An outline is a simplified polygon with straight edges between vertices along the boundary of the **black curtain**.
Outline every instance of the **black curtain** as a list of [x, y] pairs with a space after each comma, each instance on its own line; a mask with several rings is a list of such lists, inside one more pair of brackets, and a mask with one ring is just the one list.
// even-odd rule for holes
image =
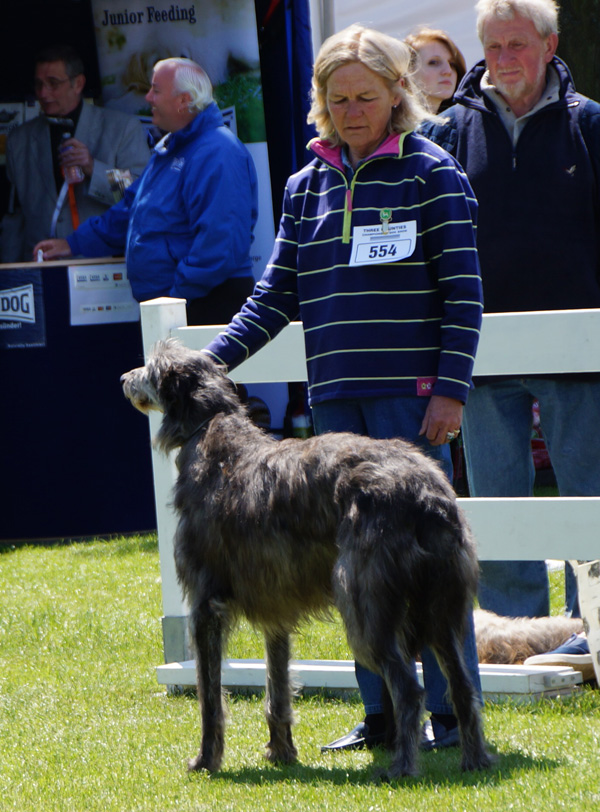
[[255, 0], [267, 137], [268, 142], [275, 225], [279, 222], [283, 192], [287, 177], [306, 163], [309, 158], [306, 145], [315, 134], [314, 128], [305, 122], [310, 105], [310, 88], [313, 60], [309, 8], [308, 0]]

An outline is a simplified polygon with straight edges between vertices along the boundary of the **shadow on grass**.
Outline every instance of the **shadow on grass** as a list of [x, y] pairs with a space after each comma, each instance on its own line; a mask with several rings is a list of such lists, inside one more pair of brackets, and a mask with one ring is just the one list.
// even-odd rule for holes
[[107, 553], [123, 556], [135, 553], [157, 553], [158, 545], [156, 532], [149, 531], [145, 533], [119, 534], [112, 535], [62, 539], [32, 539], [9, 541], [0, 540], [0, 555], [13, 553], [26, 548], [33, 548], [41, 550], [46, 550], [60, 548], [72, 548], [79, 553], [97, 557]]
[[[382, 776], [390, 762], [389, 755], [384, 752], [374, 751], [372, 763], [352, 768], [346, 764], [335, 764], [319, 766], [301, 764], [277, 766], [266, 762], [263, 767], [250, 766], [237, 769], [227, 768], [209, 777], [211, 781], [254, 785], [277, 784], [287, 782], [298, 782], [310, 785], [323, 783], [335, 785], [352, 785], [356, 786], [378, 784], [395, 787], [408, 786], [421, 786], [433, 789], [447, 787], [496, 786], [508, 781], [524, 771], [546, 773], [560, 766], [559, 760], [544, 757], [534, 758], [517, 751], [495, 755], [497, 760], [488, 771], [462, 772], [460, 768], [460, 752], [454, 749], [452, 753], [434, 753], [421, 756], [418, 763], [420, 776], [387, 781]], [[201, 780], [208, 777], [206, 773], [190, 773], [190, 780]]]

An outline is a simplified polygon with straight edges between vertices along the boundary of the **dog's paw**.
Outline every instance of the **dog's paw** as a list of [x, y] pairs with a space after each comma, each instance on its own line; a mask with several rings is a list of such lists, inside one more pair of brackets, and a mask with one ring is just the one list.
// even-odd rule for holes
[[485, 749], [479, 753], [472, 755], [463, 754], [461, 762], [461, 769], [466, 772], [472, 771], [485, 770], [491, 768], [497, 761], [497, 757], [491, 754]]
[[270, 762], [276, 764], [295, 764], [298, 760], [298, 754], [294, 745], [288, 745], [277, 747], [272, 746], [270, 742], [266, 747], [265, 754], [265, 758]]
[[419, 776], [419, 771], [413, 766], [409, 767], [405, 765], [398, 765], [392, 764], [387, 769], [383, 768], [379, 768], [374, 771], [374, 779], [380, 782], [388, 784], [405, 778], [413, 778]]
[[203, 771], [211, 773], [218, 771], [221, 765], [220, 759], [205, 757], [201, 751], [197, 756], [188, 760], [187, 766], [188, 772], [201, 772]]

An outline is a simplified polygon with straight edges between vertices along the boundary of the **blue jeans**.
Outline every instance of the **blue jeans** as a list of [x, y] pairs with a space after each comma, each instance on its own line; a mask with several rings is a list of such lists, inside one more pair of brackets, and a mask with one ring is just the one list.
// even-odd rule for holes
[[[532, 424], [532, 402], [539, 400], [541, 426], [561, 496], [600, 496], [600, 439], [598, 433], [600, 418], [600, 382], [585, 382], [556, 379], [508, 378], [501, 381], [477, 386], [470, 394], [463, 421], [463, 435], [470, 494], [475, 497], [524, 497], [532, 495], [535, 473], [531, 448]], [[541, 616], [549, 614], [549, 585], [545, 561], [491, 561], [481, 563], [479, 598], [481, 607], [506, 616]], [[566, 614], [579, 615], [576, 580], [569, 564], [566, 568]]]
[[[390, 397], [386, 398], [363, 398], [325, 401], [312, 407], [314, 425], [317, 434], [333, 431], [347, 431], [380, 439], [400, 437], [417, 444], [429, 456], [440, 461], [450, 479], [452, 475], [452, 465], [449, 445], [433, 446], [418, 433], [429, 401], [428, 397]], [[421, 653], [426, 694], [426, 706], [429, 711], [442, 714], [452, 714], [453, 710], [448, 698], [448, 685], [432, 652], [426, 647]], [[355, 667], [357, 679], [366, 714], [383, 712], [382, 695], [382, 679], [356, 662]], [[471, 614], [464, 649], [465, 661], [475, 687], [481, 697], [481, 687], [473, 623]]]

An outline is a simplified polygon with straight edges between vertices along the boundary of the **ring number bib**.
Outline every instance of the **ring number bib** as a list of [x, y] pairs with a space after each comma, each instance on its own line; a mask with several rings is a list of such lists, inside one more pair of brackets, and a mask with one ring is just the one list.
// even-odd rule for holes
[[395, 224], [365, 226], [353, 228], [350, 265], [379, 264], [397, 262], [411, 256], [415, 249], [416, 243], [416, 220]]

